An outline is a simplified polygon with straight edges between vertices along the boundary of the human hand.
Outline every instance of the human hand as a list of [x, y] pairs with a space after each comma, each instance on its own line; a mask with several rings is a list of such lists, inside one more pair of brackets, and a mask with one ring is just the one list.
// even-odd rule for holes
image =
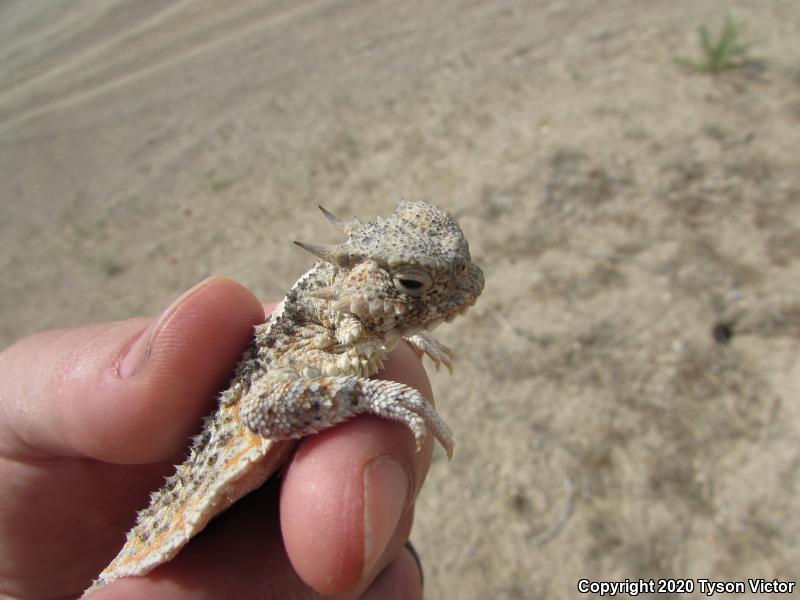
[[[54, 598], [77, 596], [115, 555], [134, 520], [135, 511], [147, 505], [149, 492], [157, 489], [183, 459], [189, 435], [199, 429], [201, 417], [213, 411], [216, 393], [225, 387], [234, 366], [251, 339], [253, 325], [264, 320], [263, 308], [251, 293], [231, 280], [211, 277], [185, 293], [156, 320], [144, 318], [41, 333], [22, 339], [0, 355], [0, 596]], [[274, 478], [214, 520], [173, 559], [146, 576], [120, 579], [90, 595], [94, 598], [318, 598], [320, 593], [352, 598], [422, 598], [420, 573], [405, 544], [413, 521], [413, 501], [425, 478], [432, 450], [430, 438], [418, 453], [412, 435], [402, 424], [374, 417], [361, 416], [301, 441], [280, 482]], [[381, 376], [417, 387], [430, 401], [432, 393], [423, 368], [412, 350], [402, 343], [390, 357]]]

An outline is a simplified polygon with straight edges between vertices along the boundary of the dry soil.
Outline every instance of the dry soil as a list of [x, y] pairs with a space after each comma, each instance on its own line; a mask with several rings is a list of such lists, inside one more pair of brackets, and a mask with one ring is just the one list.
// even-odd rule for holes
[[[425, 563], [429, 599], [574, 598], [578, 579], [798, 577], [800, 560], [800, 361], [800, 5], [794, 0], [764, 2], [606, 1], [405, 2], [76, 0], [68, 3], [9, 0], [0, 4], [0, 171], [3, 180], [0, 225], [0, 345], [40, 329], [158, 313], [174, 296], [209, 274], [225, 274], [246, 284], [264, 300], [277, 299], [310, 262], [290, 241], [334, 241], [337, 235], [316, 212], [317, 203], [345, 216], [387, 214], [400, 197], [430, 199], [458, 217], [488, 282], [477, 309], [440, 335], [458, 351], [457, 378], [433, 375], [442, 413], [456, 433], [457, 452], [450, 465], [439, 452], [418, 506], [413, 538]], [[728, 14], [753, 44], [745, 65], [713, 75], [675, 63], [678, 55], [702, 62], [697, 27], [706, 23], [716, 36]]]

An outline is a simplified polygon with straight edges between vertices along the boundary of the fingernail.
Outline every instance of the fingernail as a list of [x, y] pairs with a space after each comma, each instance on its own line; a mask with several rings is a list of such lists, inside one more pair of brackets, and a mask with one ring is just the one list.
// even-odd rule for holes
[[144, 366], [151, 353], [159, 333], [165, 324], [182, 304], [191, 296], [211, 282], [215, 278], [210, 278], [200, 282], [185, 292], [175, 300], [160, 314], [131, 346], [126, 354], [120, 362], [118, 371], [121, 378], [127, 378], [139, 372]]
[[421, 560], [415, 548], [410, 540], [407, 540], [405, 544], [406, 549], [412, 557], [415, 562], [419, 572], [421, 585], [424, 587], [425, 578], [424, 577], [424, 572]]
[[365, 523], [364, 558], [362, 575], [368, 576], [384, 551], [396, 528], [404, 509], [409, 491], [409, 479], [405, 471], [398, 462], [387, 456], [374, 458], [366, 467], [364, 473], [364, 515]]

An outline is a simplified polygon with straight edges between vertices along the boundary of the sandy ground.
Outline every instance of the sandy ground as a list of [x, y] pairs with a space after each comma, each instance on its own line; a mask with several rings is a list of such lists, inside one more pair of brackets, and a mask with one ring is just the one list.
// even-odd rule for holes
[[[431, 199], [457, 215], [488, 281], [478, 309], [440, 335], [459, 351], [456, 379], [434, 374], [442, 413], [456, 433], [458, 452], [450, 465], [439, 452], [418, 506], [413, 537], [426, 564], [428, 598], [573, 598], [578, 580], [672, 577], [745, 580], [749, 577], [798, 579], [800, 541], [800, 361], [800, 7], [795, 1], [733, 2], [540, 1], [476, 2], [263, 2], [115, 1], [35, 2], [8, 0], [0, 5], [0, 172], [3, 177], [0, 269], [0, 344], [38, 330], [159, 312], [174, 296], [209, 274], [226, 274], [244, 283], [265, 300], [278, 299], [309, 261], [290, 241], [335, 241], [336, 235], [315, 212], [318, 202], [343, 216], [387, 214], [400, 197]], [[719, 29], [729, 8], [761, 64], [712, 76], [677, 66], [675, 55], [698, 57], [697, 25]]]

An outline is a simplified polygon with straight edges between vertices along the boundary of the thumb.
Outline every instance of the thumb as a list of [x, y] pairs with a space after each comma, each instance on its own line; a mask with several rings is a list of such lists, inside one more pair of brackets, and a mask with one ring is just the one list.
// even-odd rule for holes
[[24, 339], [0, 353], [0, 454], [33, 457], [65, 456], [86, 457], [117, 463], [148, 463], [168, 459], [179, 453], [187, 438], [214, 403], [214, 394], [224, 386], [233, 366], [252, 337], [252, 326], [264, 320], [263, 308], [250, 291], [231, 280], [215, 276], [201, 282], [178, 298], [156, 320], [140, 318], [73, 329], [43, 332]]

